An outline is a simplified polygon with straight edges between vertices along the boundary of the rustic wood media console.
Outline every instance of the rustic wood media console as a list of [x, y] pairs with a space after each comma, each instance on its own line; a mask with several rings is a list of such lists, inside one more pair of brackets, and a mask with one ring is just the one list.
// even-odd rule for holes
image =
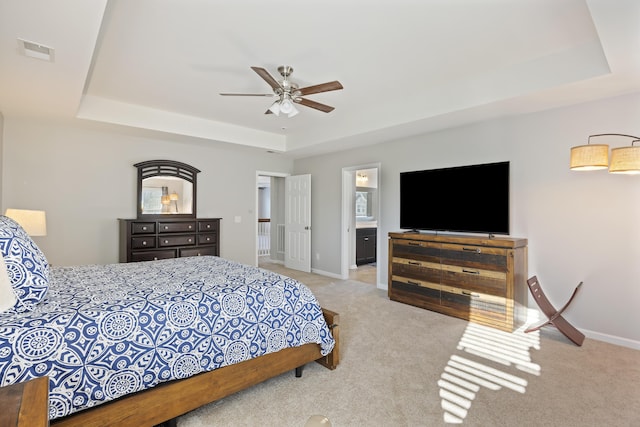
[[391, 232], [389, 236], [388, 296], [392, 300], [409, 304], [511, 332], [525, 322], [528, 296], [527, 285], [527, 239], [503, 237], [481, 237], [457, 235], [425, 234], [416, 232]]

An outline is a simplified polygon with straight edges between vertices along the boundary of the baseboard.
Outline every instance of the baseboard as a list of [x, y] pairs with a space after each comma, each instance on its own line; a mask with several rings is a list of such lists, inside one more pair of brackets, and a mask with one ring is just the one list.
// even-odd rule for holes
[[630, 348], [636, 350], [640, 350], [640, 341], [631, 340], [626, 338], [606, 334], [588, 330], [579, 329], [584, 333], [586, 337], [592, 339], [605, 342], [612, 344]]
[[341, 280], [341, 275], [329, 272], [323, 271], [324, 270], [314, 269], [312, 267], [311, 272], [316, 274]]

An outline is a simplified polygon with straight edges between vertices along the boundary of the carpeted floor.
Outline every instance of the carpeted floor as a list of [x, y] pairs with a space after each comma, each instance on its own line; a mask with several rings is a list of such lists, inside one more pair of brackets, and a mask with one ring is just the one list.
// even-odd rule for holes
[[333, 427], [350, 426], [432, 426], [456, 424], [471, 426], [640, 426], [640, 351], [588, 339], [579, 348], [551, 328], [546, 328], [540, 333], [525, 334], [520, 330], [510, 334], [472, 324], [458, 319], [388, 300], [386, 292], [359, 281], [340, 281], [316, 275], [287, 270], [277, 264], [264, 266], [302, 280], [313, 290], [322, 306], [341, 313], [341, 364], [333, 372], [315, 363], [307, 365], [301, 378], [287, 373], [178, 418], [178, 427], [223, 426], [304, 426], [311, 415], [325, 415]]

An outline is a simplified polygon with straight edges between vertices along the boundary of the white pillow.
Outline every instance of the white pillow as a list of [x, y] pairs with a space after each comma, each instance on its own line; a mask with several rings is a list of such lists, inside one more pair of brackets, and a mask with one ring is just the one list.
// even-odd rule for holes
[[16, 304], [17, 300], [16, 296], [13, 290], [12, 284], [7, 272], [6, 265], [2, 256], [0, 256], [0, 313], [1, 313], [11, 308]]

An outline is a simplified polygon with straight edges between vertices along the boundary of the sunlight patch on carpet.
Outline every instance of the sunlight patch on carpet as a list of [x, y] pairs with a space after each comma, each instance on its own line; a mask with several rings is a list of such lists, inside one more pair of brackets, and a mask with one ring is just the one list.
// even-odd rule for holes
[[538, 312], [530, 312], [528, 323], [511, 333], [472, 323], [469, 323], [457, 346], [458, 353], [451, 356], [438, 382], [444, 421], [451, 424], [461, 424], [466, 417], [478, 393], [483, 389], [494, 391], [505, 389], [522, 394], [526, 393], [528, 381], [521, 373], [539, 376], [541, 371], [540, 366], [531, 360], [530, 349], [540, 349], [540, 338], [539, 331], [528, 333], [524, 332], [528, 325], [537, 321], [539, 316]]

